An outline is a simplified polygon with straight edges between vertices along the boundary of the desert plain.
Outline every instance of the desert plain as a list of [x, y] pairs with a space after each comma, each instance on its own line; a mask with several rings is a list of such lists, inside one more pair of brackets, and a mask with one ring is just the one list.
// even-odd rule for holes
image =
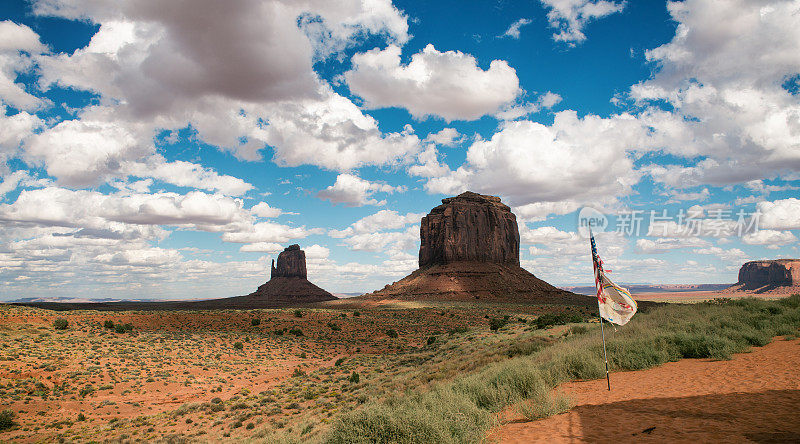
[[[5, 425], [0, 440], [17, 442], [348, 442], [361, 435], [363, 442], [562, 442], [642, 439], [655, 441], [714, 438], [716, 432], [740, 424], [723, 436], [766, 442], [790, 441], [800, 438], [800, 423], [795, 420], [800, 390], [800, 377], [795, 368], [800, 359], [800, 297], [758, 298], [713, 298], [694, 304], [644, 304], [636, 327], [607, 330], [613, 391], [606, 390], [599, 345], [599, 323], [591, 306], [347, 299], [298, 308], [200, 311], [53, 311], [5, 304], [0, 312], [0, 402]], [[622, 418], [612, 427], [601, 420], [608, 415]], [[65, 329], [56, 328], [56, 319], [67, 320]], [[436, 405], [450, 398], [451, 406]]]

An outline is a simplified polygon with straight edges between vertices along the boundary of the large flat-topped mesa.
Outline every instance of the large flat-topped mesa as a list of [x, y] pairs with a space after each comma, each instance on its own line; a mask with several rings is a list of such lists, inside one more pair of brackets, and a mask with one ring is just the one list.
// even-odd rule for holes
[[800, 260], [796, 259], [778, 259], [774, 260], [763, 260], [747, 262], [740, 269], [738, 276], [738, 282], [735, 286], [742, 290], [770, 289], [780, 287], [793, 287], [800, 286]]
[[498, 197], [466, 192], [454, 197], [443, 199], [441, 205], [434, 208], [421, 220], [420, 235], [419, 268], [408, 276], [365, 297], [382, 299], [471, 301], [520, 302], [589, 305], [597, 303], [593, 298], [577, 295], [557, 288], [538, 278], [520, 266], [519, 254], [520, 238], [515, 215]]
[[519, 250], [520, 240], [516, 218], [508, 206], [502, 203], [499, 197], [483, 195], [467, 191], [455, 197], [442, 199], [442, 205], [436, 207], [426, 216], [422, 218], [420, 229], [421, 244], [419, 254], [419, 267], [425, 267], [437, 264], [445, 264], [463, 261], [485, 262], [501, 264], [519, 265]]

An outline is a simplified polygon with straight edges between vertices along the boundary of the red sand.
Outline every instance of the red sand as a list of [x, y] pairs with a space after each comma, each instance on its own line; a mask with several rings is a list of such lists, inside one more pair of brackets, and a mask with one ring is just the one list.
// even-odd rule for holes
[[643, 371], [611, 373], [612, 391], [608, 393], [605, 380], [564, 383], [560, 389], [574, 399], [576, 405], [569, 412], [539, 421], [526, 421], [521, 417], [492, 431], [488, 440], [505, 443], [560, 442], [628, 442], [633, 441], [668, 442], [800, 442], [800, 340], [784, 341], [779, 338], [767, 346], [753, 349], [751, 353], [737, 355], [730, 361], [713, 361], [706, 359], [688, 359]]

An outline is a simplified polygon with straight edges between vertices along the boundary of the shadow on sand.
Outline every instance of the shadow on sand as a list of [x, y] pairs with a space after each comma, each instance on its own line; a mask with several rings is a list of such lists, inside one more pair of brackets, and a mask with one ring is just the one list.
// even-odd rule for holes
[[633, 441], [670, 442], [746, 442], [769, 443], [800, 443], [800, 390], [782, 390], [756, 393], [740, 393], [673, 398], [640, 399], [601, 405], [591, 405], [574, 407], [569, 414], [569, 434], [573, 442], [626, 442]]

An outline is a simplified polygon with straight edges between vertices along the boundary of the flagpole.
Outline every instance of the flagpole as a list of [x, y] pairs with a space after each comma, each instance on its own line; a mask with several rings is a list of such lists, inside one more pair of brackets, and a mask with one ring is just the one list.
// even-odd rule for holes
[[610, 383], [610, 379], [608, 367], [607, 355], [606, 350], [606, 346], [604, 334], [603, 319], [602, 313], [600, 313], [601, 330], [603, 341], [603, 348], [605, 364], [606, 375], [607, 379], [608, 389], [609, 392], [611, 390]]
[[593, 270], [597, 289], [598, 305], [598, 311], [600, 318], [602, 339], [603, 343], [603, 350], [606, 374], [607, 380], [608, 390], [611, 391], [610, 382], [610, 378], [608, 368], [607, 353], [604, 332], [604, 326], [603, 317], [600, 305], [600, 298], [602, 290], [602, 283], [600, 280], [600, 276], [602, 272], [602, 264], [597, 255], [593, 234], [590, 225], [589, 229], [591, 249], [592, 249]]

